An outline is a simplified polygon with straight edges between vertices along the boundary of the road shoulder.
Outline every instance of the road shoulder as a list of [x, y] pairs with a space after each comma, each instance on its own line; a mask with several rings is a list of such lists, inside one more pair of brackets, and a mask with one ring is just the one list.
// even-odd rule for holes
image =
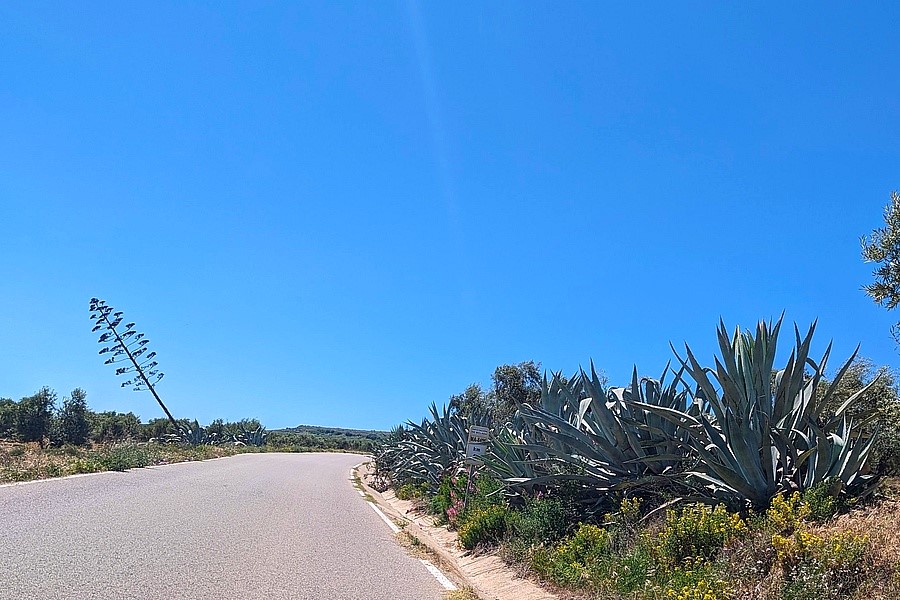
[[369, 486], [370, 463], [363, 463], [354, 469], [354, 481], [358, 483], [365, 495], [372, 499], [386, 516], [397, 524], [404, 532], [428, 548], [429, 552], [438, 557], [440, 569], [449, 574], [459, 583], [474, 590], [481, 598], [493, 600], [558, 600], [558, 596], [552, 594], [535, 583], [519, 576], [495, 554], [485, 553], [478, 554], [462, 549], [458, 543], [456, 533], [443, 526], [436, 526], [432, 517], [415, 511], [411, 502], [398, 499], [391, 490], [381, 493]]

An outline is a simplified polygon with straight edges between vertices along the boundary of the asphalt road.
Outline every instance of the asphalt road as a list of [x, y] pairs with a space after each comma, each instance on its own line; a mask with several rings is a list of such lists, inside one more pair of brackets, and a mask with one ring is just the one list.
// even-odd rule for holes
[[347, 471], [364, 457], [346, 454], [248, 454], [217, 460], [173, 465], [0, 487], [0, 598], [108, 599], [151, 598], [178, 600], [236, 598], [352, 600], [361, 599], [419, 600], [440, 599], [444, 590], [423, 565], [397, 545], [389, 529], [352, 486]]

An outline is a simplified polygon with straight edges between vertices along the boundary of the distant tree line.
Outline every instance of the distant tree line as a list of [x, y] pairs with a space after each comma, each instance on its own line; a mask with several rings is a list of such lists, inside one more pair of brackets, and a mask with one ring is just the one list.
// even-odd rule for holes
[[39, 443], [41, 447], [58, 446], [69, 444], [79, 446], [91, 443], [107, 443], [131, 440], [144, 441], [176, 431], [168, 419], [160, 418], [144, 423], [132, 412], [124, 413], [113, 411], [96, 412], [89, 409], [86, 401], [87, 393], [80, 388], [76, 388], [59, 403], [57, 393], [44, 386], [33, 395], [24, 397], [17, 402], [7, 398], [0, 398], [0, 439]]
[[[42, 448], [69, 445], [105, 444], [132, 441], [144, 442], [177, 434], [176, 428], [168, 418], [154, 418], [145, 423], [132, 412], [125, 413], [113, 411], [94, 412], [88, 408], [85, 390], [77, 388], [59, 402], [57, 394], [51, 388], [43, 387], [33, 395], [24, 397], [17, 402], [7, 398], [0, 398], [0, 439], [38, 443]], [[268, 446], [301, 448], [305, 450], [334, 449], [369, 452], [382, 433], [307, 426], [298, 428], [298, 432], [287, 430], [271, 433], [266, 441]], [[238, 438], [242, 432], [259, 430], [262, 426], [257, 418], [247, 418], [234, 422], [217, 419], [208, 424], [204, 431], [214, 439], [223, 441]], [[192, 428], [193, 422], [187, 419], [180, 419], [175, 421], [181, 428]]]

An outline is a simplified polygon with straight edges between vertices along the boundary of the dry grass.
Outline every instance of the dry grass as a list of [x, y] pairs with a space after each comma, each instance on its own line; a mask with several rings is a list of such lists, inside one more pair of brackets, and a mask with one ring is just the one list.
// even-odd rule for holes
[[[850, 594], [836, 596], [862, 600], [897, 600], [900, 596], [900, 478], [884, 481], [883, 487], [885, 496], [869, 505], [858, 508], [822, 524], [807, 526], [810, 533], [826, 538], [841, 534], [850, 534], [868, 537], [868, 545], [860, 568], [859, 581]], [[775, 563], [775, 552], [772, 546], [772, 534], [758, 529], [731, 551], [726, 558], [730, 574], [735, 585], [734, 598], [753, 600], [779, 600], [784, 597], [784, 580], [782, 571]], [[831, 595], [820, 599], [827, 600]]]
[[201, 460], [226, 456], [248, 451], [248, 448], [207, 446], [189, 447], [140, 443], [130, 443], [87, 448], [73, 447], [42, 449], [35, 443], [21, 443], [0, 441], [0, 484], [64, 476], [82, 473], [88, 473], [194, 460]]
[[865, 567], [866, 575], [865, 582], [853, 597], [871, 600], [895, 600], [900, 597], [900, 501], [893, 499], [884, 499], [876, 505], [857, 510], [841, 516], [832, 522], [813, 529], [817, 533], [850, 533], [869, 536], [869, 544]]
[[475, 591], [470, 588], [463, 589], [447, 592], [444, 596], [444, 600], [482, 600]]

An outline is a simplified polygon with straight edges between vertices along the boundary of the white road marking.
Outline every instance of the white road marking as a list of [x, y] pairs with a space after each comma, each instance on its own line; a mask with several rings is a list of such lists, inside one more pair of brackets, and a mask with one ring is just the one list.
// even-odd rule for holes
[[113, 473], [121, 473], [121, 471], [97, 471], [99, 472], [87, 473], [82, 473], [65, 476], [40, 479], [0, 484], [0, 488], [29, 485], [52, 481], [56, 481], [84, 477], [99, 475], [107, 475]]
[[428, 561], [421, 558], [420, 560], [428, 570], [439, 582], [446, 590], [451, 591], [458, 589], [440, 570]]
[[395, 533], [399, 532], [400, 528], [392, 521], [372, 502], [366, 502], [380, 517], [391, 529]]
[[[456, 585], [451, 581], [436, 567], [430, 562], [421, 558], [420, 561], [426, 568], [438, 581], [446, 590], [453, 591], [458, 589]], [[389, 527], [393, 533], [397, 533], [401, 530], [392, 520], [388, 518], [374, 502], [367, 501], [367, 503]], [[355, 479], [355, 470], [365, 463], [361, 463], [350, 469], [351, 479]], [[359, 494], [364, 497], [366, 495], [362, 490], [358, 490]]]

